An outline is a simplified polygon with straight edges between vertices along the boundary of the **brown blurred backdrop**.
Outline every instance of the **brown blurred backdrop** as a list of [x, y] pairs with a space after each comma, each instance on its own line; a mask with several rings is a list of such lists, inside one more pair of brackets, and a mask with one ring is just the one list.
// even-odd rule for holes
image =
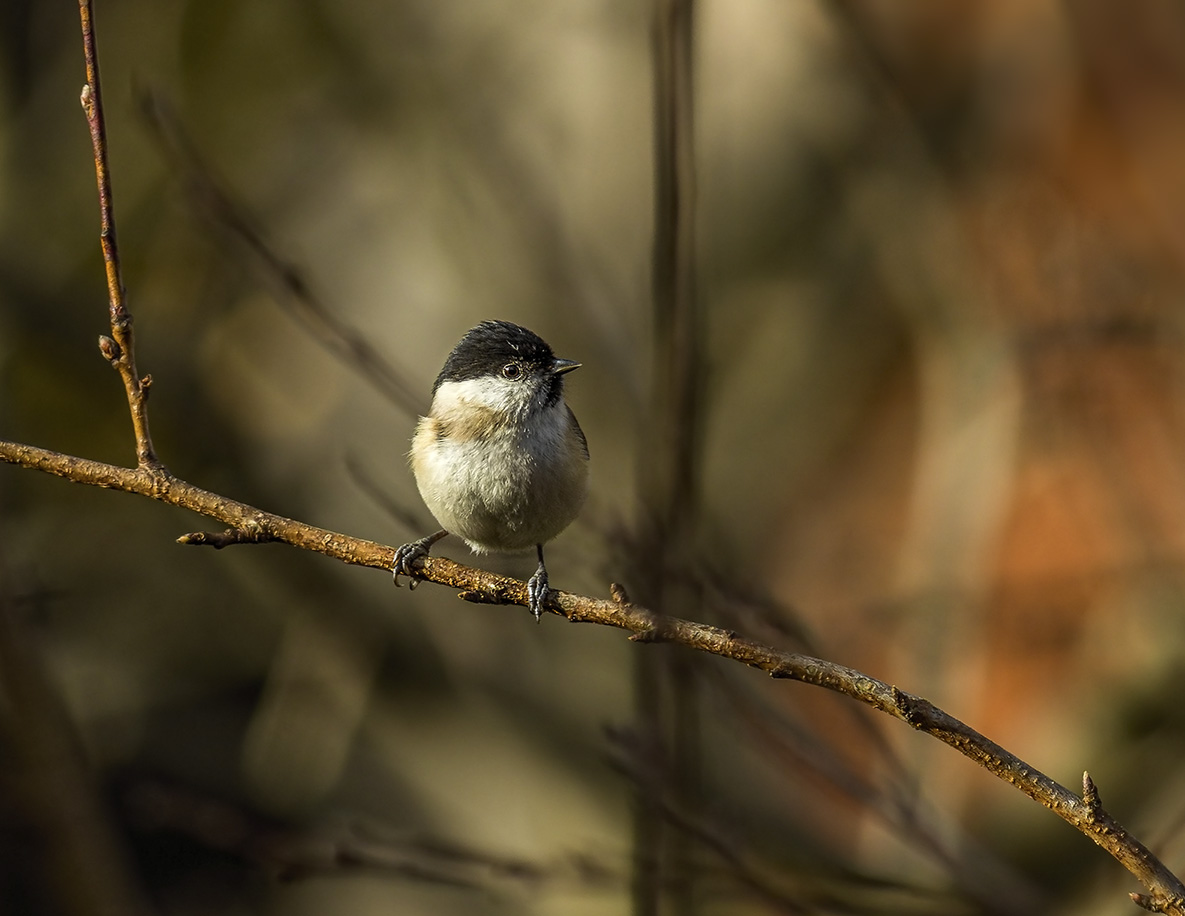
[[[1185, 9], [1175, 2], [742, 2], [695, 5], [702, 462], [689, 606], [670, 610], [852, 665], [930, 699], [1068, 786], [1089, 768], [1109, 809], [1179, 872], [1185, 868], [1185, 706], [1185, 388]], [[0, 735], [0, 910], [22, 913], [100, 913], [84, 861], [160, 913], [625, 913], [638, 911], [636, 786], [677, 759], [694, 761], [691, 787], [656, 812], [664, 913], [1120, 913], [1136, 884], [1091, 842], [946, 747], [819, 691], [698, 658], [671, 681], [696, 727], [649, 735], [636, 703], [638, 653], [668, 656], [611, 632], [462, 603], [440, 587], [395, 591], [386, 576], [272, 545], [205, 552], [173, 543], [204, 521], [148, 501], [0, 467], [0, 597], [5, 613]], [[522, 322], [583, 366], [567, 387], [592, 448], [593, 495], [581, 521], [548, 549], [556, 586], [602, 596], [613, 579], [645, 592], [633, 550], [651, 379], [652, 112], [649, 7], [634, 3], [100, 0], [96, 11], [122, 257], [160, 457], [181, 478], [265, 509], [394, 545], [428, 529], [404, 455], [414, 420], [353, 364], [333, 357], [278, 280], [211, 208], [214, 181], [340, 321], [357, 330], [424, 393], [462, 331], [488, 316]], [[135, 460], [123, 392], [94, 345], [107, 326], [93, 166], [78, 94], [85, 77], [75, 6], [10, 0], [0, 8], [0, 437], [121, 464]], [[383, 508], [384, 498], [425, 520], [417, 531]], [[493, 568], [525, 577], [528, 561], [503, 557]], [[176, 154], [180, 129], [201, 161]]]

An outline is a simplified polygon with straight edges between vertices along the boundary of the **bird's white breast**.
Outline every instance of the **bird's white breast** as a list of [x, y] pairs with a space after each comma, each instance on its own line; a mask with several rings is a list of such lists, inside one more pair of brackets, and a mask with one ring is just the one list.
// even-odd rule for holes
[[495, 377], [442, 383], [435, 393], [431, 415], [420, 420], [413, 443], [412, 466], [423, 500], [443, 528], [463, 538], [477, 552], [523, 550], [552, 539], [574, 519], [587, 495], [587, 456], [571, 415], [562, 399], [550, 407], [532, 410], [527, 386]]

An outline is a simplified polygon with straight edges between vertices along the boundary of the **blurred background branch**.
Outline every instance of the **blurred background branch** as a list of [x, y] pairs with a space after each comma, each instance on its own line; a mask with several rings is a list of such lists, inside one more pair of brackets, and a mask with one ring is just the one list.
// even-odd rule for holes
[[[702, 332], [696, 289], [696, 225], [693, 68], [695, 3], [690, 0], [654, 0], [651, 16], [654, 186], [650, 402], [639, 431], [638, 510], [634, 537], [624, 540], [620, 554], [641, 601], [659, 615], [700, 604], [693, 571], [698, 562], [695, 534], [700, 523]], [[633, 660], [636, 726], [648, 762], [636, 772], [633, 898], [634, 916], [657, 916], [668, 898], [674, 915], [689, 916], [696, 911], [698, 864], [687, 831], [666, 829], [672, 811], [678, 809], [697, 817], [701, 796], [699, 698], [691, 658], [661, 651], [641, 654]]]
[[406, 414], [415, 417], [426, 410], [427, 403], [407, 378], [378, 351], [362, 332], [348, 324], [315, 293], [300, 267], [280, 255], [265, 239], [261, 228], [218, 182], [166, 101], [146, 90], [139, 101], [144, 115], [163, 151], [172, 171], [186, 189], [195, 212], [205, 217], [213, 229], [227, 233], [235, 244], [257, 261], [265, 278], [275, 287], [277, 302], [301, 322], [313, 338]]
[[[5, 703], [0, 720], [0, 745], [4, 750], [5, 765], [0, 771], [4, 800], [3, 833], [11, 856], [0, 886], [7, 910], [27, 912], [44, 903], [65, 916], [98, 916], [103, 913], [118, 912], [136, 916], [150, 912], [139, 888], [125, 842], [107, 806], [101, 783], [83, 753], [69, 715], [44, 664], [42, 649], [24, 620], [29, 605], [45, 599], [35, 593], [24, 596], [24, 608], [18, 607], [6, 569], [0, 564], [6, 585], [0, 593], [0, 687]], [[12, 849], [15, 837], [23, 837], [25, 842]]]

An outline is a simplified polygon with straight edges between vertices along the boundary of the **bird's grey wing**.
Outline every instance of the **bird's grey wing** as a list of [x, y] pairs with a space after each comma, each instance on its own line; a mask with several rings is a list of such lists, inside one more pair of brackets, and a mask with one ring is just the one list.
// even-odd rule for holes
[[566, 408], [571, 426], [574, 430], [579, 441], [585, 458], [590, 458], [586, 437], [575, 415], [570, 406]]

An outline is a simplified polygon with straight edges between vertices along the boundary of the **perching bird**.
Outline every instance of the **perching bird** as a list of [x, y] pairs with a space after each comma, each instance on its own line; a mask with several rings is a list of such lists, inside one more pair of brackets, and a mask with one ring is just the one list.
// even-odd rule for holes
[[538, 335], [510, 322], [489, 320], [469, 330], [452, 351], [435, 382], [429, 415], [419, 420], [409, 456], [421, 497], [443, 530], [398, 548], [392, 568], [396, 586], [401, 573], [411, 578], [413, 561], [427, 555], [432, 544], [450, 533], [460, 536], [475, 553], [524, 551], [536, 547], [539, 567], [528, 582], [529, 607], [538, 622], [549, 591], [542, 545], [562, 532], [576, 517], [587, 495], [589, 454], [584, 433], [563, 397], [563, 375], [582, 364], [557, 357]]

